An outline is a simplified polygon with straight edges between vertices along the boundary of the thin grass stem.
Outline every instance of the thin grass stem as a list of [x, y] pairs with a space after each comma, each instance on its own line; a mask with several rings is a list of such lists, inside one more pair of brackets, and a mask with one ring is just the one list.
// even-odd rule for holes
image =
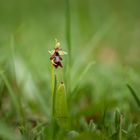
[[68, 49], [68, 55], [69, 53], [68, 58], [68, 63], [67, 70], [68, 68], [67, 83], [67, 88], [69, 95], [71, 92], [71, 64], [72, 66], [71, 61], [71, 21], [70, 6], [70, 1], [69, 0], [65, 0], [65, 20], [66, 22], [65, 23], [66, 27], [65, 25], [66, 29], [66, 41]]
[[68, 54], [69, 60], [69, 65], [71, 65], [71, 21], [70, 8], [70, 4], [69, 0], [65, 0], [66, 6], [65, 10], [67, 11], [65, 11], [66, 15], [66, 40], [68, 48], [69, 56]]

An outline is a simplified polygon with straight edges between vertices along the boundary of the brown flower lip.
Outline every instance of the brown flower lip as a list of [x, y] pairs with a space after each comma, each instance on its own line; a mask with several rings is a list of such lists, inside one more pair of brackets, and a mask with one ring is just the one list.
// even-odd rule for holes
[[60, 49], [59, 48], [55, 48], [54, 50], [54, 54], [51, 55], [50, 60], [52, 60], [53, 66], [56, 68], [61, 67], [62, 69], [63, 66], [61, 62], [62, 61], [62, 57], [60, 56], [59, 51]]
[[62, 61], [62, 57], [60, 56], [67, 54], [67, 52], [63, 51], [62, 50], [60, 47], [60, 42], [57, 41], [55, 46], [54, 50], [49, 51], [49, 52], [51, 55], [50, 59], [52, 63], [55, 68], [61, 67], [62, 69], [63, 66], [61, 62]]

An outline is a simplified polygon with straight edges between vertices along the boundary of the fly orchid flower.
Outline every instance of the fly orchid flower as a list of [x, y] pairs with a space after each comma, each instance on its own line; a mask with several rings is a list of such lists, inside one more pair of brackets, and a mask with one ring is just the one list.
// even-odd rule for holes
[[61, 67], [63, 67], [62, 62], [61, 64], [62, 58], [61, 56], [67, 54], [67, 52], [63, 51], [62, 50], [60, 47], [61, 46], [60, 41], [59, 43], [56, 39], [56, 44], [54, 50], [48, 51], [50, 54], [51, 55], [50, 60], [51, 60], [54, 67], [57, 68], [60, 66]]

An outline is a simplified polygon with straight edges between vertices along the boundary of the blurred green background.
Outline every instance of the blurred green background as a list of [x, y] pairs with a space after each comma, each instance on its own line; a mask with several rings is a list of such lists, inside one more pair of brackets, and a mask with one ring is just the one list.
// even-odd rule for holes
[[[111, 112], [118, 107], [129, 119], [127, 120], [139, 122], [139, 109], [136, 103], [126, 85], [128, 82], [138, 94], [140, 90], [140, 61], [140, 1], [138, 0], [120, 0], [116, 1], [112, 0], [70, 0], [69, 9], [70, 7], [70, 32], [68, 33], [67, 26], [68, 12], [67, 14], [66, 0], [4, 0], [0, 0], [0, 69], [1, 73], [0, 82], [0, 117], [2, 123], [11, 125], [23, 116], [25, 120], [28, 118], [35, 118], [35, 120], [48, 121], [50, 117], [51, 103], [51, 68], [48, 51], [53, 49], [55, 45], [55, 38], [57, 38], [61, 43], [63, 50], [67, 51], [68, 55], [63, 57], [64, 68], [62, 74], [64, 76], [66, 87], [70, 87], [71, 93], [67, 93], [69, 108], [72, 119], [72, 126], [78, 128], [76, 121], [82, 117], [91, 117], [95, 118], [95, 122], [101, 118], [105, 108]], [[69, 52], [66, 35], [70, 33], [71, 51], [71, 66], [70, 71], [68, 64]], [[72, 79], [68, 79], [69, 70]], [[108, 116], [109, 120], [112, 116]]]

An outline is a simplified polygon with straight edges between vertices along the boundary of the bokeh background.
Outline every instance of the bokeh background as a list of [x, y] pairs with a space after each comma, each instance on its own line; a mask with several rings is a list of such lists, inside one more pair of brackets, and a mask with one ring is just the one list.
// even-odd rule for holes
[[[1, 121], [5, 124], [12, 124], [20, 118], [17, 109], [26, 118], [33, 118], [48, 121], [50, 116], [51, 92], [51, 68], [48, 51], [53, 49], [55, 45], [55, 38], [57, 38], [61, 43], [63, 50], [67, 51], [68, 55], [63, 57], [64, 68], [62, 74], [66, 83], [66, 87], [70, 87], [70, 93], [67, 93], [68, 97], [69, 110], [74, 121], [72, 121], [74, 127], [78, 127], [76, 122], [80, 117], [93, 118], [97, 121], [101, 118], [106, 107], [109, 110], [108, 117], [110, 117], [114, 109], [119, 108], [128, 118], [131, 122], [139, 121], [139, 109], [134, 99], [126, 85], [128, 82], [138, 94], [140, 90], [140, 38], [140, 1], [138, 0], [131, 1], [131, 0], [116, 1], [108, 0], [70, 0], [69, 6], [70, 14], [70, 32], [68, 33], [67, 26], [68, 14], [65, 0], [4, 0], [0, 0], [0, 69], [1, 73], [0, 82], [0, 115]], [[71, 50], [71, 66], [69, 69], [69, 51], [67, 41], [67, 34], [70, 34]], [[21, 105], [15, 109], [13, 102], [18, 99]], [[68, 74], [70, 70], [71, 79], [70, 80]]]

